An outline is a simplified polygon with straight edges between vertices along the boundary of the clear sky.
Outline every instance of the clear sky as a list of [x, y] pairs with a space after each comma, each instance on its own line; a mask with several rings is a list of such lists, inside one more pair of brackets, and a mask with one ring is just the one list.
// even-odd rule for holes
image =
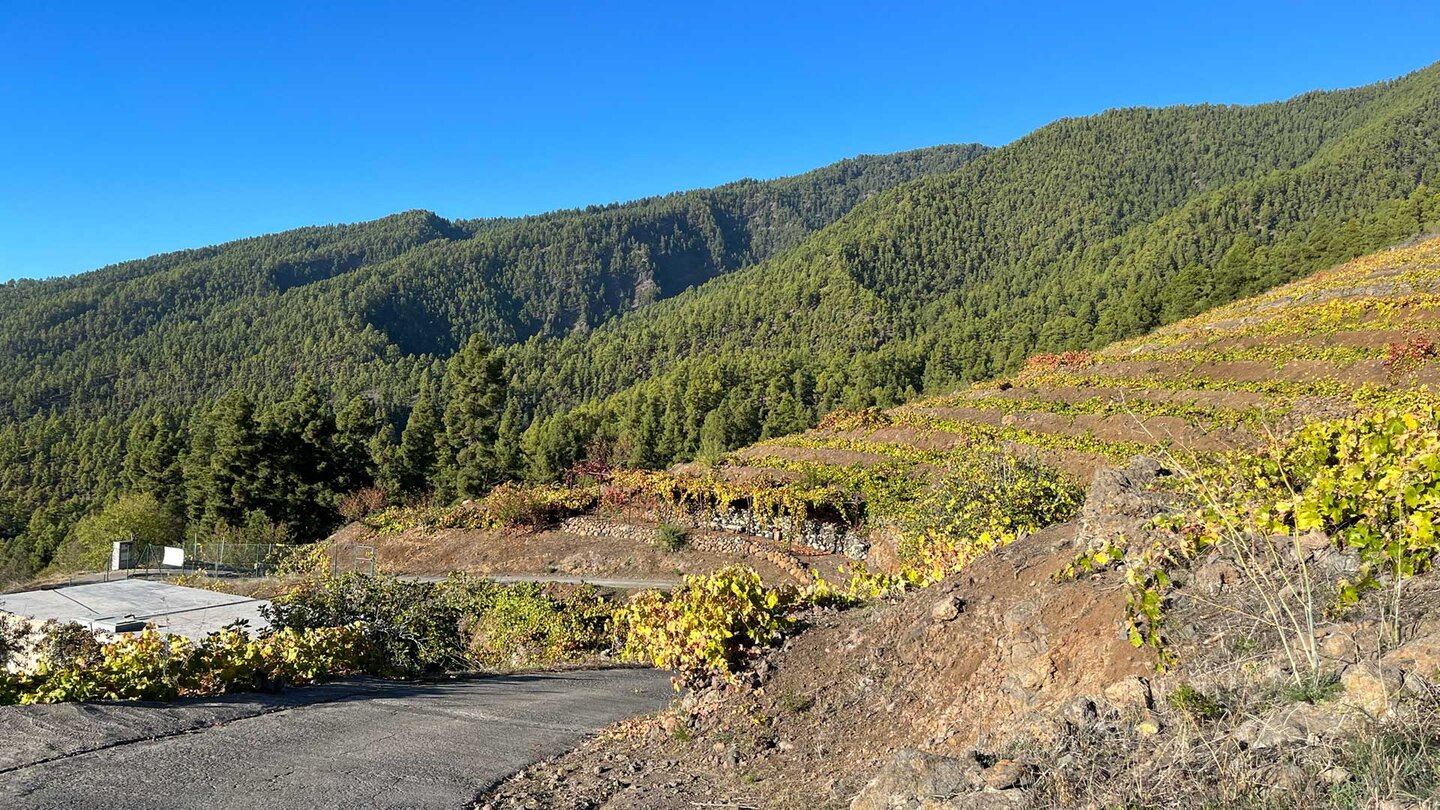
[[364, 220], [416, 207], [454, 218], [523, 214], [797, 172], [852, 155], [971, 141], [1000, 145], [1052, 120], [1118, 106], [1211, 102], [1249, 103], [1396, 77], [1440, 59], [1440, 4], [1429, 2], [1162, 3], [770, 2], [402, 2], [0, 2], [0, 279], [74, 273], [126, 259], [310, 224]]

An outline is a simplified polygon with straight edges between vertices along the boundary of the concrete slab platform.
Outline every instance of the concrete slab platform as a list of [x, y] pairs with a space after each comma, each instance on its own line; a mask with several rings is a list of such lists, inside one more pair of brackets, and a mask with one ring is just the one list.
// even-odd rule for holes
[[141, 579], [120, 580], [0, 595], [0, 611], [38, 620], [53, 620], [79, 623], [93, 628], [111, 631], [132, 626], [134, 622], [153, 624], [160, 630], [198, 640], [239, 620], [247, 620], [253, 632], [268, 626], [259, 610], [267, 601]]

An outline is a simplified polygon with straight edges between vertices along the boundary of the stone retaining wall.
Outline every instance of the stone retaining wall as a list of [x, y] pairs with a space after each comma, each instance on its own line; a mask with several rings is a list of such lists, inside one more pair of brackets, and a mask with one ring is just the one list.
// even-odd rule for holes
[[709, 526], [724, 531], [769, 539], [795, 546], [802, 546], [825, 554], [843, 554], [854, 559], [863, 559], [867, 551], [867, 545], [863, 538], [842, 525], [808, 519], [793, 527], [778, 527], [769, 525], [749, 508], [712, 513], [706, 521]]
[[632, 523], [671, 523], [690, 530], [709, 530], [747, 536], [787, 546], [796, 554], [841, 554], [856, 560], [864, 560], [868, 552], [868, 540], [845, 525], [809, 519], [796, 526], [772, 526], [748, 508], [733, 508], [720, 512], [698, 508], [678, 508], [666, 502], [654, 505], [631, 506], [602, 510], [602, 514]]
[[[740, 557], [751, 556], [766, 560], [785, 572], [799, 583], [808, 584], [811, 580], [808, 567], [795, 555], [761, 542], [730, 534], [717, 534], [701, 526], [689, 525], [693, 532], [688, 539], [689, 544], [699, 550]], [[654, 542], [658, 526], [614, 520], [591, 514], [570, 517], [559, 524], [560, 531], [583, 536], [617, 539], [635, 542]]]

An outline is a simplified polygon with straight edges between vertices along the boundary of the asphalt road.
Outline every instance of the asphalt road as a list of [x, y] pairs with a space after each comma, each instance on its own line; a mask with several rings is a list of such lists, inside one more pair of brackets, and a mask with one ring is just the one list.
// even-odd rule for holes
[[464, 808], [486, 788], [535, 761], [569, 750], [605, 725], [631, 715], [658, 710], [674, 696], [667, 674], [653, 670], [618, 669], [486, 677], [437, 683], [362, 682], [293, 689], [267, 696], [239, 695], [167, 705], [111, 703], [0, 707], [0, 806], [9, 810], [48, 808], [123, 810], [130, 808], [266, 808], [272, 810], [335, 808]]

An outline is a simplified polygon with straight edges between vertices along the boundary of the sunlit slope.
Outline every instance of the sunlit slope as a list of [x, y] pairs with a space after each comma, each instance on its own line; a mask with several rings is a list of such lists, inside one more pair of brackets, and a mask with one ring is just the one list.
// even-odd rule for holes
[[[1119, 110], [1054, 123], [951, 172], [884, 193], [784, 254], [582, 335], [529, 342], [511, 354], [514, 378], [541, 415], [558, 412], [568, 432], [579, 430], [634, 449], [630, 463], [651, 466], [686, 460], [702, 449], [704, 420], [719, 421], [720, 445], [742, 447], [795, 421], [842, 407], [884, 406], [1016, 371], [1031, 353], [1095, 349], [1422, 234], [1440, 222], [1440, 70], [1432, 67], [1395, 81], [1251, 107], [1209, 106]], [[792, 418], [792, 400], [806, 412]]]
[[755, 487], [794, 486], [796, 482], [843, 482], [895, 475], [932, 482], [970, 469], [976, 457], [1001, 451], [1056, 467], [1083, 482], [1098, 469], [1143, 453], [1215, 453], [1258, 446], [1311, 420], [1431, 397], [1429, 387], [1440, 381], [1440, 367], [1434, 362], [1440, 339], [1440, 238], [1380, 252], [1097, 351], [1035, 355], [1018, 374], [890, 409], [838, 414], [814, 430], [761, 442], [729, 454], [718, 468], [684, 464], [676, 475], [710, 476]]

